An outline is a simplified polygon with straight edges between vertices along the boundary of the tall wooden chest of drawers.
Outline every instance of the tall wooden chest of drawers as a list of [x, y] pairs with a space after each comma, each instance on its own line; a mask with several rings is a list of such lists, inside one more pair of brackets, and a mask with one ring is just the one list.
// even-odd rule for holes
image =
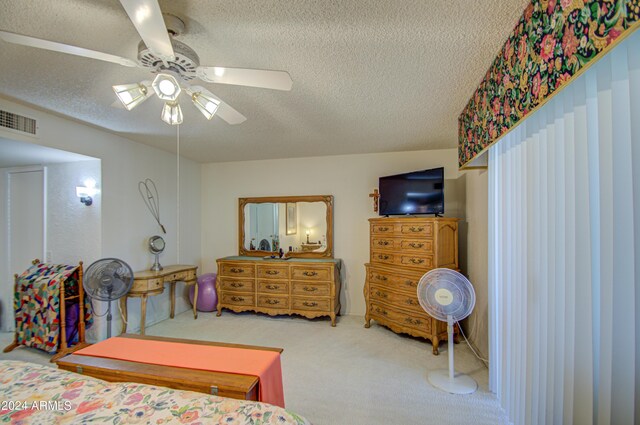
[[310, 259], [292, 258], [288, 260], [266, 259], [258, 257], [235, 256], [217, 259], [218, 270], [216, 284], [218, 298], [217, 315], [220, 316], [224, 307], [235, 312], [248, 311], [262, 312], [270, 315], [298, 314], [308, 318], [327, 316], [331, 317], [331, 325], [335, 326], [336, 317], [340, 311], [340, 259]]
[[433, 343], [433, 353], [437, 355], [439, 342], [447, 339], [447, 324], [430, 317], [420, 306], [417, 297], [417, 286], [420, 279], [426, 272], [434, 268], [445, 268], [458, 269], [458, 220], [453, 218], [430, 217], [426, 218], [409, 217], [391, 218], [370, 218], [370, 263], [366, 264], [366, 279], [364, 290], [366, 304], [365, 327], [369, 328], [371, 318], [397, 333], [404, 333], [428, 339]]

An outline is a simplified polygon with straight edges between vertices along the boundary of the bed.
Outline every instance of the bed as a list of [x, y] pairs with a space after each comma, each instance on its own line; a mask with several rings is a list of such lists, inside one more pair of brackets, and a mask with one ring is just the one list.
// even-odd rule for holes
[[110, 383], [97, 379], [45, 366], [19, 361], [1, 360], [0, 365], [0, 423], [23, 424], [77, 424], [89, 422], [119, 424], [130, 423], [153, 424], [252, 424], [305, 425], [309, 423], [305, 418], [279, 407], [264, 403], [204, 395], [199, 393], [133, 383]]

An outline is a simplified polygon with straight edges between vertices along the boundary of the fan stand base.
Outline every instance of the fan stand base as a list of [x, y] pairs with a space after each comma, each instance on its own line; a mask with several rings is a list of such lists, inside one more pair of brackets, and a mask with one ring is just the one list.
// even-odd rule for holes
[[454, 378], [450, 379], [448, 370], [438, 370], [428, 373], [428, 381], [434, 386], [447, 392], [453, 394], [470, 394], [476, 391], [478, 386], [475, 380], [469, 376], [464, 374], [455, 374]]

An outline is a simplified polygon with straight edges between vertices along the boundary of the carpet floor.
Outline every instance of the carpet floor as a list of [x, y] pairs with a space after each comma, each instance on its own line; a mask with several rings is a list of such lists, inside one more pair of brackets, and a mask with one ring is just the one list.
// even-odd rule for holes
[[[428, 371], [447, 368], [447, 346], [441, 345], [440, 356], [433, 356], [429, 342], [396, 334], [373, 322], [370, 329], [363, 328], [364, 319], [359, 316], [339, 316], [337, 327], [332, 328], [328, 319], [309, 320], [298, 317], [273, 317], [248, 313], [237, 314], [225, 311], [220, 318], [213, 313], [201, 313], [195, 322], [190, 312], [186, 312], [147, 328], [147, 334], [173, 337], [278, 347], [284, 348], [282, 363], [286, 408], [307, 417], [314, 425], [342, 425], [485, 424], [490, 425], [507, 424], [508, 420], [493, 394], [487, 391], [488, 371], [463, 342], [455, 346], [455, 361], [456, 371], [471, 375], [479, 384], [479, 390], [469, 395], [452, 395], [431, 386], [427, 379]], [[35, 349], [20, 348], [8, 353], [0, 353], [0, 359], [13, 359], [48, 364], [49, 356]], [[8, 345], [13, 338], [13, 334], [1, 333], [0, 348]]]

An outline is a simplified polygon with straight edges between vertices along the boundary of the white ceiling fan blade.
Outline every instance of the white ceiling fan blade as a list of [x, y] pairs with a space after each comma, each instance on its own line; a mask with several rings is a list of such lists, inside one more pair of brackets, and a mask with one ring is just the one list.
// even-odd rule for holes
[[288, 91], [292, 89], [292, 80], [289, 74], [285, 71], [263, 70], [239, 68], [211, 67], [207, 67], [199, 66], [196, 71], [199, 78], [207, 82], [265, 88]]
[[217, 110], [215, 115], [219, 117], [231, 125], [236, 125], [246, 121], [247, 118], [239, 112], [206, 89], [206, 88], [199, 86], [192, 86], [188, 88], [188, 92], [190, 95], [194, 93], [201, 92], [207, 95], [212, 97], [220, 102]]
[[145, 44], [153, 54], [164, 60], [172, 60], [175, 58], [173, 49], [161, 11], [157, 0], [120, 0], [121, 3], [142, 39]]
[[126, 109], [123, 104], [119, 99], [116, 99], [110, 106], [113, 108], [119, 109], [126, 110]]
[[129, 67], [138, 67], [139, 65], [136, 61], [118, 56], [74, 46], [18, 34], [4, 31], [0, 31], [0, 39], [10, 43], [22, 45], [69, 54], [110, 62]]
[[248, 119], [239, 112], [229, 105], [222, 101], [221, 102], [216, 113], [216, 115], [231, 125], [235, 125], [240, 124]]

